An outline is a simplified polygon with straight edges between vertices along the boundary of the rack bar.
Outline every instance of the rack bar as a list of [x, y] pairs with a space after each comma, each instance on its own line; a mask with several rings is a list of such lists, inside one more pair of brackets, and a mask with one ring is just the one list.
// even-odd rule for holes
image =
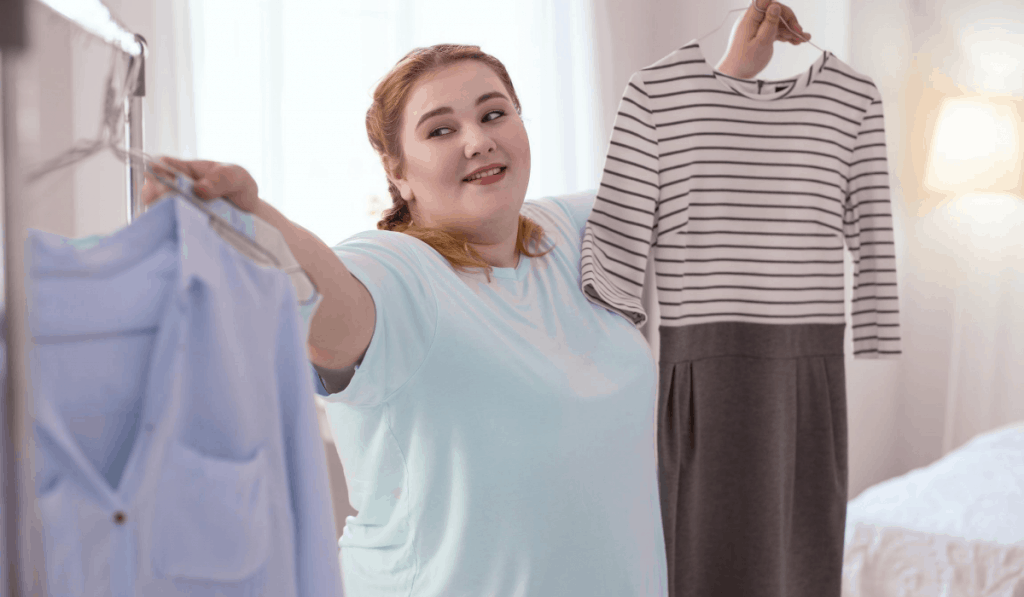
[[[32, 134], [39, 129], [30, 119], [37, 118], [32, 110], [19, 111], [19, 106], [33, 96], [27, 82], [20, 80], [20, 59], [26, 46], [25, 5], [11, 11], [12, 1], [5, 0], [0, 6], [0, 19], [3, 23], [4, 39], [0, 51], [0, 106], [3, 134], [4, 240], [4, 346], [6, 367], [2, 403], [3, 435], [0, 445], [2, 452], [2, 496], [0, 524], [3, 536], [0, 594], [6, 597], [41, 596], [46, 594], [46, 577], [41, 525], [35, 513], [32, 458], [34, 449], [28, 360], [29, 348], [24, 250], [27, 233], [25, 205], [28, 201], [23, 175], [24, 170], [21, 155], [26, 145], [33, 145], [39, 141]], [[21, 19], [22, 34], [11, 33], [8, 18]]]
[[127, 31], [114, 19], [109, 10], [102, 0], [36, 0], [62, 16], [81, 29], [113, 45], [131, 56], [139, 56], [144, 51], [133, 34]]
[[[145, 39], [136, 33], [135, 37], [141, 49], [141, 54], [131, 57], [133, 67], [135, 59], [141, 61], [138, 77], [134, 89], [126, 100], [126, 136], [130, 150], [134, 152], [140, 152], [144, 150], [144, 134], [143, 101], [145, 94], [145, 62], [148, 56], [148, 47]], [[145, 181], [145, 170], [137, 161], [129, 158], [127, 162], [128, 172], [128, 215], [127, 220], [129, 224], [146, 210], [142, 202], [141, 191]]]

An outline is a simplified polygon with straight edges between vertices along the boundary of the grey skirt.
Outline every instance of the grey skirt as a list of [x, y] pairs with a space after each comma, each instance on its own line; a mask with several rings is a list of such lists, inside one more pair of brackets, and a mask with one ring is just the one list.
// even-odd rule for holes
[[840, 597], [847, 493], [847, 424], [843, 325], [772, 325], [729, 322], [660, 328], [661, 346], [658, 416], [658, 458], [659, 482], [671, 597]]

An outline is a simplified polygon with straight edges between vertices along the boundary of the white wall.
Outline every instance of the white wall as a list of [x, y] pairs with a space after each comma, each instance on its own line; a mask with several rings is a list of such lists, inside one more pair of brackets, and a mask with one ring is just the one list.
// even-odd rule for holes
[[[77, 141], [96, 138], [102, 118], [101, 112], [113, 51], [110, 46], [85, 33], [38, 2], [28, 2], [29, 47], [24, 56], [27, 66], [26, 71], [38, 75], [30, 84], [37, 90], [41, 141], [38, 147], [27, 148], [29, 163], [38, 163], [70, 148]], [[178, 123], [190, 119], [188, 78], [181, 76], [181, 61], [188, 51], [187, 37], [182, 41], [173, 26], [182, 16], [183, 2], [134, 2], [126, 0], [106, 0], [106, 4], [129, 30], [140, 33], [149, 40], [152, 53], [147, 74], [149, 89], [144, 104], [146, 127], [146, 150], [154, 154], [186, 155], [194, 132]], [[65, 169], [48, 175], [29, 189], [33, 196], [30, 226], [68, 236], [109, 234], [127, 223], [126, 166], [112, 152], [102, 152]]]
[[[1024, 344], [1016, 339], [1022, 331], [1018, 305], [1024, 303], [1020, 229], [1001, 239], [997, 224], [987, 231], [989, 239], [960, 235], [957, 230], [971, 223], [951, 218], [947, 209], [930, 209], [928, 193], [908, 174], [904, 224], [907, 274], [900, 279], [903, 295], [904, 355], [897, 416], [897, 441], [898, 469], [905, 471], [926, 465], [977, 433], [1024, 418], [1024, 382], [1019, 367], [1024, 358]], [[903, 0], [899, 2], [868, 2], [858, 29], [875, 32], [871, 43], [864, 42], [865, 55], [893, 74], [915, 67], [917, 71], [904, 78], [901, 101], [904, 116], [933, 110], [933, 106], [917, 106], [918, 96], [906, 92], [914, 84], [947, 94], [993, 93], [977, 72], [967, 34], [970, 30], [1003, 29], [1010, 49], [1016, 48], [1017, 55], [1004, 54], [1020, 110], [1024, 76], [1021, 42], [1024, 37], [1024, 4], [981, 0]], [[931, 147], [905, 147], [897, 167], [908, 172], [908, 159], [923, 162]], [[959, 383], [951, 388], [951, 364], [959, 366]], [[957, 322], [956, 309], [966, 307], [966, 315]], [[898, 133], [910, 139], [909, 122]], [[962, 284], [967, 293], [957, 296], [957, 286]], [[999, 251], [991, 254], [990, 247], [1001, 244]], [[994, 329], [993, 319], [998, 320], [1000, 329]]]
[[[30, 165], [71, 146], [73, 138], [71, 131], [73, 125], [70, 54], [72, 41], [65, 35], [52, 39], [51, 44], [37, 45], [39, 39], [49, 39], [53, 31], [65, 27], [59, 18], [30, 1], [27, 5], [28, 42], [34, 45], [22, 54], [23, 73], [36, 73], [36, 78], [19, 80], [23, 93], [27, 94], [18, 109], [35, 111], [35, 117], [25, 122], [38, 123], [37, 143], [19, 147], [22, 164]], [[68, 235], [73, 230], [74, 214], [68, 199], [73, 191], [73, 179], [68, 171], [55, 173], [26, 189], [34, 194], [26, 203], [26, 225]]]

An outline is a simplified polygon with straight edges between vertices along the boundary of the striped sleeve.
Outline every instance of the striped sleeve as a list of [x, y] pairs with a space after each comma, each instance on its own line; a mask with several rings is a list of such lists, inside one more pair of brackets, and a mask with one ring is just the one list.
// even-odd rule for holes
[[882, 103], [877, 87], [871, 85], [871, 99], [855, 140], [848, 185], [844, 217], [845, 238], [854, 260], [854, 284], [852, 310], [852, 328], [855, 359], [895, 358], [901, 351], [894, 238]]
[[607, 156], [597, 197], [585, 227], [581, 249], [581, 287], [589, 300], [623, 315], [638, 327], [644, 326], [647, 318], [641, 303], [647, 259], [655, 229], [656, 207], [660, 195], [658, 145], [651, 103], [642, 78], [642, 72], [637, 72], [631, 78], [622, 97], [611, 134]]

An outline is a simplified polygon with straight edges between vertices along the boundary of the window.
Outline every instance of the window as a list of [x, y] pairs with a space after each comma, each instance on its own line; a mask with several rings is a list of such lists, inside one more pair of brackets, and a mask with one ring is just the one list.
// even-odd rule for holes
[[248, 169], [259, 185], [262, 198], [333, 246], [356, 232], [374, 228], [382, 210], [391, 204], [383, 168], [367, 139], [364, 120], [376, 82], [410, 49], [440, 43], [475, 44], [504, 62], [517, 89], [531, 146], [532, 168], [527, 198], [573, 192], [598, 186], [600, 165], [594, 158], [595, 134], [598, 115], [592, 60], [589, 3], [582, 1], [523, 0], [492, 6], [465, 0], [301, 0], [191, 0], [198, 157], [236, 163]]

